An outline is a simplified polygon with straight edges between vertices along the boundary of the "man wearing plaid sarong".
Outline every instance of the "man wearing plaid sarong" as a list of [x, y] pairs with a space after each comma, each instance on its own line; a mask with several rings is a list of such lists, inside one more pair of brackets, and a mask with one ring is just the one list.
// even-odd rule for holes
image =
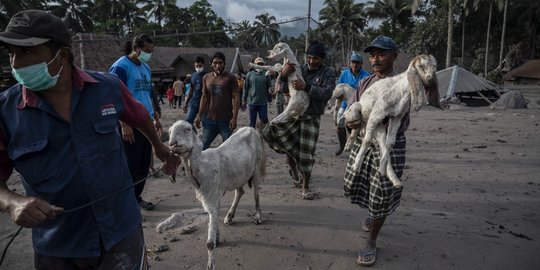
[[[307, 58], [307, 63], [301, 67], [304, 82], [300, 80], [296, 80], [292, 82], [294, 89], [301, 91], [306, 91], [310, 99], [310, 103], [305, 113], [296, 119], [283, 123], [275, 123], [271, 122], [263, 129], [262, 133], [263, 137], [270, 147], [277, 152], [286, 154], [288, 163], [290, 167], [289, 172], [293, 178], [293, 181], [296, 187], [302, 188], [302, 199], [311, 200], [315, 197], [309, 187], [310, 178], [314, 162], [314, 154], [319, 134], [320, 120], [322, 114], [335, 86], [336, 76], [334, 71], [321, 63], [326, 54], [323, 43], [312, 42], [306, 52]], [[281, 89], [287, 92], [288, 88], [288, 75], [295, 71], [294, 65], [286, 64], [283, 69], [277, 80], [279, 81]]]
[[[361, 167], [358, 172], [352, 168], [356, 156], [362, 144], [362, 138], [359, 134], [355, 140], [348, 161], [344, 181], [345, 195], [354, 203], [369, 210], [369, 216], [363, 221], [363, 229], [370, 234], [368, 239], [362, 246], [357, 259], [357, 263], [364, 266], [368, 266], [374, 264], [376, 260], [376, 242], [379, 232], [383, 225], [386, 217], [392, 213], [398, 206], [400, 202], [402, 188], [396, 189], [387, 176], [381, 176], [378, 172], [380, 157], [380, 153], [376, 143], [371, 143], [362, 161]], [[374, 74], [363, 79], [358, 86], [355, 97], [355, 102], [359, 100], [362, 93], [370, 86], [377, 81], [395, 75], [393, 64], [398, 55], [398, 49], [395, 43], [391, 38], [384, 36], [379, 36], [372, 41], [371, 45], [365, 48], [364, 52], [369, 53], [369, 58]], [[391, 160], [392, 166], [397, 176], [401, 177], [405, 163], [405, 157], [406, 141], [404, 133], [409, 125], [409, 112], [404, 117], [396, 137], [396, 141], [391, 152]], [[354, 129], [360, 127], [359, 123], [348, 122], [347, 126]]]

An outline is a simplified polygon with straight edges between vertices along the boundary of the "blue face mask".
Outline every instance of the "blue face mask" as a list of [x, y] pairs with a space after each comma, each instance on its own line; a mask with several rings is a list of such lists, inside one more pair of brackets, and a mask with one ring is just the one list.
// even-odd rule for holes
[[142, 51], [141, 51], [138, 57], [141, 62], [144, 63], [148, 63], [150, 61], [152, 54], [153, 53], [149, 53]]
[[16, 69], [12, 67], [12, 72], [13, 76], [20, 84], [24, 86], [28, 89], [32, 91], [42, 91], [54, 87], [57, 83], [59, 75], [63, 68], [63, 64], [56, 76], [51, 76], [48, 70], [48, 65], [54, 61], [58, 55], [60, 50], [56, 55], [49, 63], [43, 62], [36, 64]]

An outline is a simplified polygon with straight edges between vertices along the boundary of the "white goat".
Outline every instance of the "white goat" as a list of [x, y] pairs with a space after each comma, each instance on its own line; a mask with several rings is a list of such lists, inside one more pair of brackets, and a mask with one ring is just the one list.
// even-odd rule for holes
[[[362, 160], [373, 138], [377, 141], [381, 154], [379, 169], [379, 174], [387, 176], [396, 188], [401, 187], [402, 183], [396, 175], [389, 161], [390, 152], [393, 147], [402, 119], [411, 108], [416, 111], [429, 102], [440, 109], [437, 86], [436, 68], [437, 64], [435, 58], [430, 55], [417, 55], [410, 63], [406, 71], [398, 75], [380, 80], [376, 82], [365, 90], [359, 101], [351, 105], [345, 115], [347, 122], [351, 122], [361, 120], [365, 133], [360, 150], [356, 156], [352, 169], [359, 171]], [[388, 119], [387, 128], [383, 122]], [[359, 130], [352, 132], [358, 134]], [[428, 92], [429, 99], [425, 94]]]
[[283, 59], [283, 65], [265, 66], [257, 65], [250, 63], [250, 67], [274, 71], [280, 73], [286, 63], [292, 64], [296, 66], [295, 72], [290, 74], [288, 77], [288, 85], [290, 98], [287, 106], [283, 112], [272, 120], [271, 122], [288, 122], [293, 118], [297, 118], [305, 112], [309, 105], [310, 99], [305, 91], [296, 91], [291, 83], [295, 80], [305, 81], [302, 76], [301, 68], [293, 52], [286, 43], [280, 42], [274, 46], [272, 50], [268, 51], [270, 55], [266, 58], [276, 61]]
[[244, 193], [243, 187], [247, 182], [250, 187], [253, 186], [256, 212], [254, 218], [255, 224], [262, 223], [259, 201], [259, 186], [265, 174], [265, 153], [262, 139], [255, 129], [248, 127], [241, 128], [231, 136], [217, 148], [212, 148], [202, 151], [202, 143], [198, 138], [191, 124], [180, 119], [172, 125], [169, 130], [170, 135], [169, 146], [172, 152], [180, 156], [185, 168], [187, 178], [194, 184], [197, 198], [209, 215], [207, 247], [208, 251], [208, 269], [214, 269], [215, 264], [214, 249], [217, 245], [219, 240], [218, 221], [218, 213], [221, 195], [228, 191], [235, 190], [234, 200], [224, 220], [224, 224], [232, 224], [235, 212], [240, 199]]

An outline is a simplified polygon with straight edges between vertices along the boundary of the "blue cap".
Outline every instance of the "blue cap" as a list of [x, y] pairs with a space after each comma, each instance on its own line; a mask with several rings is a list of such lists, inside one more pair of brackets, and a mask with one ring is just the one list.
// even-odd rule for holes
[[355, 52], [353, 52], [351, 56], [351, 60], [349, 61], [354, 62], [352, 61], [357, 62], [363, 62], [363, 56]]
[[385, 50], [398, 50], [398, 48], [394, 41], [390, 38], [386, 36], [381, 35], [377, 37], [376, 37], [369, 46], [364, 49], [364, 52], [370, 52], [373, 48], [377, 48]]

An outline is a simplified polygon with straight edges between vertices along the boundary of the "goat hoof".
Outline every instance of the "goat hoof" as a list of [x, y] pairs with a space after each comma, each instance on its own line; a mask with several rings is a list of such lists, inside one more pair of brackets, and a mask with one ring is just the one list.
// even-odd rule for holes
[[260, 215], [260, 214], [257, 213], [255, 216], [254, 221], [255, 224], [258, 225], [262, 223], [262, 219]]
[[234, 217], [234, 215], [229, 214], [225, 217], [224, 222], [226, 225], [230, 225], [234, 223], [233, 219]]
[[207, 249], [209, 250], [213, 250], [217, 245], [215, 242], [211, 241], [207, 242]]

